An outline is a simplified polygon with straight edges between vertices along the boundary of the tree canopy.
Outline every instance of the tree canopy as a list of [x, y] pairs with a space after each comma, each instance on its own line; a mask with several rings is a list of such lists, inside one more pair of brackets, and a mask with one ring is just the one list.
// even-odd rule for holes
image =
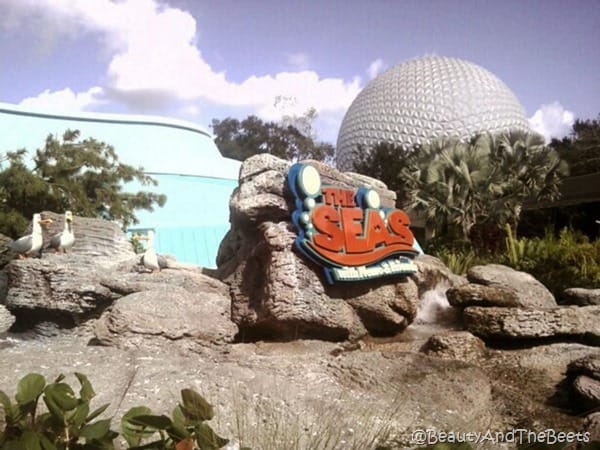
[[553, 139], [550, 146], [556, 150], [562, 159], [568, 163], [570, 168], [570, 175], [574, 176], [600, 172], [600, 114], [597, 119], [579, 120], [575, 121], [572, 128], [571, 134], [561, 140]]
[[479, 135], [469, 142], [464, 142], [454, 139], [441, 139], [407, 152], [381, 144], [355, 165], [357, 170], [370, 176], [378, 177], [396, 191], [400, 204], [424, 215], [427, 226], [435, 233], [442, 233], [467, 241], [471, 240], [474, 227], [479, 226], [502, 227], [507, 223], [514, 227], [519, 221], [523, 202], [533, 199], [553, 199], [559, 195], [558, 184], [561, 176], [567, 175], [566, 164], [560, 160], [556, 151], [544, 146], [541, 136], [534, 134], [511, 133], [494, 136], [489, 134]]
[[223, 156], [242, 161], [255, 154], [268, 153], [281, 158], [293, 161], [307, 159], [314, 159], [328, 162], [332, 160], [334, 153], [334, 147], [330, 144], [316, 141], [311, 135], [302, 133], [296, 126], [289, 124], [281, 124], [274, 122], [266, 122], [256, 116], [252, 115], [243, 120], [228, 118], [221, 120], [213, 119], [211, 127], [215, 136], [215, 142]]
[[154, 179], [144, 174], [143, 170], [120, 162], [114, 148], [106, 143], [90, 138], [80, 140], [78, 131], [67, 130], [60, 140], [52, 135], [48, 135], [43, 148], [37, 150], [33, 159], [33, 165], [30, 169], [25, 162], [26, 150], [22, 149], [6, 153], [0, 161], [0, 232], [15, 237], [24, 231], [34, 213], [46, 210], [59, 212], [70, 210], [76, 215], [102, 218], [119, 222], [124, 228], [137, 221], [134, 210], [143, 209], [152, 211], [155, 206], [162, 206], [166, 200], [166, 196], [146, 191], [132, 193], [122, 190], [125, 183], [136, 181], [144, 185], [158, 185]]

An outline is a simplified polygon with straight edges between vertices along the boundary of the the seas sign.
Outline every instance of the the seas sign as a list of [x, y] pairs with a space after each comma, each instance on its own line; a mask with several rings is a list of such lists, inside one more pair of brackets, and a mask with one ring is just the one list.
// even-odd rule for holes
[[410, 219], [403, 210], [382, 207], [379, 194], [373, 189], [365, 187], [354, 190], [332, 186], [322, 186], [320, 175], [315, 166], [299, 163], [292, 166], [288, 174], [288, 182], [295, 198], [295, 209], [292, 214], [292, 219], [299, 233], [295, 241], [296, 248], [310, 259], [323, 267], [329, 284], [338, 281], [358, 281], [393, 275], [408, 275], [416, 272], [417, 268], [411, 260], [420, 253], [420, 249], [409, 227]]

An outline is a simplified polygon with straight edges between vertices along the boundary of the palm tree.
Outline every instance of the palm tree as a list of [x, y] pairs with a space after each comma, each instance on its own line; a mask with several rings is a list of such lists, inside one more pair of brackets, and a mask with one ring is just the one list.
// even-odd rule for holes
[[409, 166], [402, 174], [406, 181], [409, 199], [409, 208], [424, 213], [426, 224], [436, 232], [448, 231], [450, 227], [457, 227], [463, 239], [468, 240], [471, 229], [478, 222], [485, 211], [482, 193], [488, 190], [489, 174], [489, 149], [479, 142], [466, 143], [453, 139], [435, 141], [415, 152], [409, 162]]
[[528, 199], [552, 199], [557, 197], [560, 177], [566, 173], [565, 165], [554, 151], [545, 147], [541, 136], [535, 134], [510, 133], [501, 135], [482, 134], [467, 143], [455, 139], [437, 140], [414, 151], [408, 160], [408, 165], [402, 172], [409, 198], [408, 207], [424, 214], [426, 225], [433, 229], [434, 233], [449, 232], [454, 228], [463, 239], [468, 241], [475, 225], [488, 223], [501, 229], [507, 223], [516, 228], [520, 215], [523, 202]]

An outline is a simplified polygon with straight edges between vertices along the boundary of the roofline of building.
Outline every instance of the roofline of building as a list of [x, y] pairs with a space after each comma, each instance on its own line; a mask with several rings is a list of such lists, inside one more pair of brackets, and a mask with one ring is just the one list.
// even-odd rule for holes
[[188, 121], [160, 116], [144, 115], [135, 115], [112, 113], [80, 112], [54, 112], [47, 110], [35, 108], [30, 108], [12, 104], [0, 102], [0, 113], [4, 113], [39, 118], [82, 121], [87, 122], [135, 125], [149, 125], [180, 129], [197, 133], [205, 136], [213, 140], [214, 138], [211, 133], [199, 125]]

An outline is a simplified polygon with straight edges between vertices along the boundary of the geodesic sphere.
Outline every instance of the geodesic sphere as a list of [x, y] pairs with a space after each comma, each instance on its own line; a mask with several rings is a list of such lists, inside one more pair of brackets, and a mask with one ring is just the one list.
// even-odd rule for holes
[[357, 159], [359, 146], [366, 152], [379, 143], [388, 143], [407, 148], [439, 138], [454, 137], [465, 140], [483, 132], [522, 131], [530, 130], [523, 108], [517, 98], [505, 84], [490, 72], [475, 64], [456, 58], [430, 56], [407, 61], [391, 68], [374, 79], [358, 94], [345, 115], [338, 135], [336, 164], [340, 170], [353, 170], [353, 162]]

